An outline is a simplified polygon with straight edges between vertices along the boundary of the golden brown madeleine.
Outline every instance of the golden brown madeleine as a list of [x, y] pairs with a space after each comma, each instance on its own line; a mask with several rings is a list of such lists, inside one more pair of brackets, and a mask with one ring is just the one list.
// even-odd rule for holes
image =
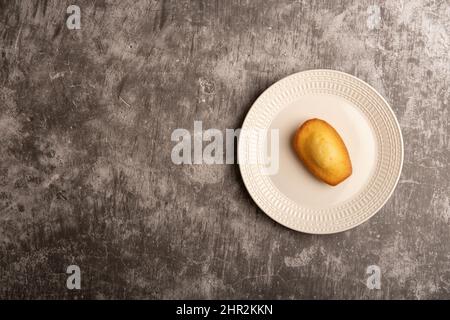
[[333, 127], [323, 120], [317, 119], [310, 119], [302, 124], [298, 129], [293, 140], [293, 147], [299, 157], [308, 170], [316, 177], [321, 180], [330, 185], [335, 186], [343, 181], [352, 174], [352, 164], [346, 147], [341, 137]]

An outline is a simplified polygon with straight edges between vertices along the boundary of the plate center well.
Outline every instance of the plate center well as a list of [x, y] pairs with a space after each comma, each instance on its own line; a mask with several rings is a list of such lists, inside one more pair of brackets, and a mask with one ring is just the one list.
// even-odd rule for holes
[[[373, 129], [368, 119], [359, 109], [346, 99], [332, 95], [312, 95], [306, 95], [284, 107], [272, 121], [270, 129], [278, 129], [280, 138], [279, 153], [279, 169], [276, 174], [269, 176], [275, 186], [279, 191], [302, 207], [317, 208], [324, 208], [336, 206], [356, 196], [365, 187], [373, 173], [376, 162], [377, 146]], [[332, 187], [316, 179], [304, 166], [298, 158], [292, 147], [292, 141], [295, 131], [302, 123], [311, 118], [318, 118], [326, 121], [335, 128], [342, 138], [348, 150], [352, 164], [353, 172], [351, 176], [337, 186]]]

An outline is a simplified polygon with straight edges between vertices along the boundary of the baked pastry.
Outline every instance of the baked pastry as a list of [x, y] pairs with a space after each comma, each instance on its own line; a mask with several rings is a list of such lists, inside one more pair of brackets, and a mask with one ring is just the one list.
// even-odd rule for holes
[[352, 174], [352, 164], [346, 147], [341, 137], [333, 127], [323, 120], [317, 119], [310, 119], [302, 124], [297, 130], [293, 140], [293, 147], [300, 159], [306, 167], [315, 177], [332, 186], [336, 186], [347, 178]]

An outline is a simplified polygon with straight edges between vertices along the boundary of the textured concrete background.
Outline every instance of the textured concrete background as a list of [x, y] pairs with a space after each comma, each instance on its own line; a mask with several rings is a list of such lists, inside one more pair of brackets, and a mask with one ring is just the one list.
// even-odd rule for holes
[[[239, 1], [114, 1], [0, 0], [0, 298], [235, 298], [450, 298], [450, 211], [449, 197], [450, 1], [301, 1], [297, 0]], [[253, 101], [267, 86], [292, 73], [313, 68], [329, 68], [348, 72], [370, 83], [390, 102], [400, 122], [405, 141], [405, 163], [399, 185], [388, 203], [373, 219], [354, 229], [337, 235], [319, 236], [297, 233], [275, 223], [256, 207], [244, 188], [236, 165], [216, 165], [176, 166], [169, 160], [174, 143], [169, 139], [174, 128], [193, 129], [193, 120], [202, 120], [205, 128], [238, 128]], [[66, 290], [66, 267], [72, 263], [81, 266], [82, 291]], [[65, 24], [67, 5], [80, 5], [82, 30], [68, 30]], [[366, 267], [375, 263], [382, 271], [381, 291], [366, 288]]]

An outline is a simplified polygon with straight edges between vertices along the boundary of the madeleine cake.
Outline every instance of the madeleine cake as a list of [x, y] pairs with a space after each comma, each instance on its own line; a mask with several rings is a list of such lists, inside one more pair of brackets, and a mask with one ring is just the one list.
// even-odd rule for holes
[[298, 156], [305, 166], [315, 177], [332, 186], [336, 186], [347, 178], [352, 174], [352, 166], [348, 151], [342, 139], [336, 130], [329, 124], [325, 121], [320, 119], [310, 119], [302, 124], [297, 130], [293, 140], [293, 146]]

